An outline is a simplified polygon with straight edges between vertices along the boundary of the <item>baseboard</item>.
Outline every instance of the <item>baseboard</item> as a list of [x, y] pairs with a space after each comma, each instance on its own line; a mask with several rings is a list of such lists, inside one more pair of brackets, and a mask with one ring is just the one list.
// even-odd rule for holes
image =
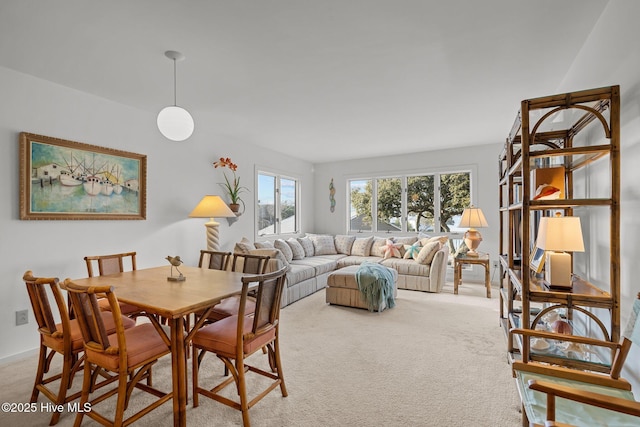
[[20, 360], [31, 357], [37, 356], [38, 352], [38, 348], [34, 348], [23, 352], [0, 358], [0, 365], [4, 365]]

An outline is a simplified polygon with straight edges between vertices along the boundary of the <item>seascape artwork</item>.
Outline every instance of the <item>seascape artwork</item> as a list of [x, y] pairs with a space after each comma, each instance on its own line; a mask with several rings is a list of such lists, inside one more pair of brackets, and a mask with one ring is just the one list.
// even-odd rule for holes
[[26, 207], [30, 216], [48, 215], [45, 219], [53, 219], [60, 215], [74, 219], [93, 219], [92, 216], [104, 217], [123, 216], [127, 219], [138, 219], [137, 216], [144, 216], [142, 210], [144, 205], [141, 201], [143, 186], [146, 156], [95, 147], [77, 143], [59, 143], [63, 140], [41, 141], [45, 138], [24, 138], [25, 162], [23, 173], [23, 183], [27, 188]]

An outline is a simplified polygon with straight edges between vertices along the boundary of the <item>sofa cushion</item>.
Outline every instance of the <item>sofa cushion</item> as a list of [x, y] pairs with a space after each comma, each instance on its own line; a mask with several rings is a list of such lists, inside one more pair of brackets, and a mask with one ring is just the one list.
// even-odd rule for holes
[[438, 240], [425, 244], [414, 261], [420, 264], [430, 264], [434, 257], [436, 252], [441, 248], [441, 244]]
[[352, 246], [357, 236], [351, 235], [335, 235], [334, 242], [337, 253], [348, 255], [351, 255]]
[[298, 241], [298, 240], [294, 238], [290, 238], [286, 240], [286, 242], [289, 246], [292, 252], [292, 259], [295, 260], [299, 260], [305, 258], [305, 251], [303, 247]]
[[387, 267], [392, 268], [397, 271], [401, 275], [416, 276], [429, 277], [430, 265], [424, 264], [420, 264], [414, 260], [408, 259], [391, 258], [382, 261], [381, 264]]
[[274, 242], [274, 247], [282, 252], [285, 257], [287, 262], [291, 262], [293, 258], [293, 253], [290, 247], [287, 243], [287, 242], [282, 239], [276, 239]]
[[248, 239], [245, 237], [243, 237], [240, 242], [236, 243], [234, 247], [234, 253], [248, 254], [249, 252], [250, 251], [256, 249], [255, 245]]
[[314, 247], [313, 243], [309, 237], [302, 237], [296, 239], [302, 246], [305, 252], [305, 257], [310, 257], [315, 255]]
[[333, 271], [337, 268], [337, 257], [333, 256], [315, 256], [313, 257], [307, 257], [301, 260], [296, 260], [292, 261], [292, 265], [301, 265], [310, 266], [315, 269], [315, 276], [317, 276]]
[[380, 257], [384, 257], [384, 251], [387, 239], [386, 238], [378, 237], [374, 237], [370, 252], [370, 256]]
[[314, 252], [316, 256], [321, 255], [333, 254], [337, 254], [334, 242], [333, 236], [329, 235], [322, 235], [311, 234], [309, 237], [313, 243], [314, 247]]
[[286, 286], [290, 287], [305, 280], [310, 279], [316, 276], [314, 267], [309, 265], [300, 264], [300, 261], [293, 261], [289, 266], [289, 270], [286, 274]]
[[349, 255], [360, 256], [365, 257], [370, 255], [371, 246], [373, 242], [373, 235], [365, 238], [356, 238], [353, 243], [351, 250], [351, 254]]
[[337, 264], [338, 268], [342, 268], [348, 266], [355, 265], [359, 265], [365, 262], [370, 262], [379, 263], [384, 259], [381, 257], [361, 256], [351, 255], [350, 256], [346, 256], [338, 260], [337, 259]]

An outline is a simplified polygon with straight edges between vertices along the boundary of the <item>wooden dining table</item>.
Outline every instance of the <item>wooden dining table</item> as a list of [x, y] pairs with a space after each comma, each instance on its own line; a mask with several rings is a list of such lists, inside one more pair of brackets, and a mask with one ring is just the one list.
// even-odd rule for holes
[[170, 264], [165, 266], [150, 268], [88, 278], [74, 279], [73, 282], [82, 286], [113, 286], [118, 300], [141, 307], [145, 312], [164, 317], [169, 320], [170, 330], [172, 370], [174, 426], [186, 426], [187, 383], [186, 372], [186, 359], [189, 331], [185, 331], [185, 317], [195, 312], [212, 306], [226, 298], [240, 293], [242, 288], [241, 278], [243, 273], [197, 268], [183, 265], [179, 267], [185, 278], [184, 282], [168, 280], [172, 273]]

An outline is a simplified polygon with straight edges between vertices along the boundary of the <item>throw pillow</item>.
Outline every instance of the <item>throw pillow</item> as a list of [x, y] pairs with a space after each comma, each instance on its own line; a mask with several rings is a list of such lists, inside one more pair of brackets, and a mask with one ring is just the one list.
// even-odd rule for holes
[[442, 244], [446, 244], [448, 240], [448, 236], [434, 236], [432, 237], [427, 237], [420, 239], [422, 246], [424, 246], [429, 243], [436, 241]]
[[333, 236], [327, 235], [311, 235], [309, 236], [314, 246], [314, 252], [316, 256], [321, 255], [337, 254], [334, 242]]
[[260, 255], [267, 255], [274, 259], [279, 260], [282, 266], [285, 266], [289, 264], [286, 259], [284, 255], [280, 250], [273, 248], [261, 248], [263, 249], [258, 248], [253, 250], [249, 252], [249, 254]]
[[395, 244], [392, 240], [387, 239], [384, 246], [384, 259], [395, 258], [401, 258], [399, 247], [403, 245], [399, 244]]
[[338, 253], [347, 255], [351, 255], [352, 246], [357, 236], [349, 235], [336, 235], [334, 241], [336, 249]]
[[363, 238], [356, 238], [352, 246], [351, 255], [356, 256], [369, 256], [372, 243], [373, 243], [373, 236]]
[[422, 247], [419, 242], [415, 242], [414, 244], [410, 245], [404, 245], [405, 252], [403, 258], [406, 259], [416, 259]]
[[420, 264], [429, 265], [433, 259], [436, 253], [441, 247], [440, 241], [435, 241], [430, 243], [429, 243], [422, 248], [419, 253], [415, 260]]
[[315, 255], [314, 247], [313, 243], [309, 237], [303, 237], [301, 238], [297, 238], [297, 240], [302, 246], [305, 252], [305, 257], [310, 257]]
[[403, 245], [412, 245], [418, 241], [418, 240], [417, 236], [409, 236], [405, 237], [397, 237], [392, 240], [396, 243], [398, 243]]
[[305, 257], [305, 251], [303, 247], [298, 241], [298, 240], [294, 238], [290, 238], [286, 240], [286, 242], [289, 246], [292, 252], [292, 258], [293, 260], [297, 260], [304, 259]]
[[236, 243], [234, 247], [234, 253], [248, 254], [251, 250], [255, 250], [256, 248], [254, 244], [247, 238], [243, 237], [240, 242]]
[[293, 257], [293, 253], [290, 247], [287, 243], [287, 242], [282, 239], [276, 239], [274, 242], [274, 247], [282, 252], [285, 257], [287, 262], [288, 262], [292, 261]]
[[378, 237], [374, 237], [370, 252], [370, 256], [380, 257], [384, 257], [384, 247], [386, 244], [387, 239], [385, 238]]
[[272, 241], [264, 241], [262, 242], [255, 242], [254, 244], [256, 249], [274, 249], [275, 247]]

